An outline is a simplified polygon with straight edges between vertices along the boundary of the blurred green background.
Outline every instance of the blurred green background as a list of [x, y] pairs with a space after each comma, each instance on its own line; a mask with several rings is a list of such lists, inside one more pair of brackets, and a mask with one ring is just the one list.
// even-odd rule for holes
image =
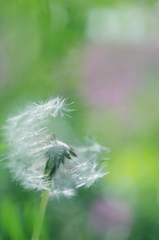
[[[87, 134], [93, 135], [100, 144], [111, 148], [110, 159], [106, 170], [111, 172], [89, 189], [80, 189], [76, 197], [69, 199], [50, 200], [47, 209], [40, 239], [47, 240], [135, 240], [159, 240], [159, 109], [159, 90], [159, 32], [158, 28], [159, 20], [159, 1], [142, 1], [66, 0], [9, 0], [0, 2], [0, 16], [0, 126], [4, 125], [7, 117], [14, 114], [29, 101], [47, 100], [50, 96], [62, 96], [68, 98], [68, 102], [75, 102], [73, 106], [77, 111], [72, 112], [72, 118], [65, 118], [66, 122], [62, 124], [60, 131], [64, 131], [69, 139], [73, 136], [80, 140]], [[0, 164], [0, 240], [24, 240], [31, 239], [35, 217], [40, 201], [40, 194], [32, 191], [27, 192], [17, 183], [12, 181], [12, 178], [3, 160]], [[1, 133], [1, 140], [0, 149], [3, 157], [5, 146]]]

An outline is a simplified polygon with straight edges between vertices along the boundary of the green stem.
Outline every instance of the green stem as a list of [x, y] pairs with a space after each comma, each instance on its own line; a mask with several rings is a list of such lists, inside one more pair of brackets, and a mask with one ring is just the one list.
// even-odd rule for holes
[[45, 190], [43, 193], [39, 209], [37, 216], [37, 218], [35, 224], [33, 233], [32, 238], [31, 240], [39, 240], [39, 238], [42, 226], [43, 221], [46, 208], [48, 200], [49, 194], [49, 190]]

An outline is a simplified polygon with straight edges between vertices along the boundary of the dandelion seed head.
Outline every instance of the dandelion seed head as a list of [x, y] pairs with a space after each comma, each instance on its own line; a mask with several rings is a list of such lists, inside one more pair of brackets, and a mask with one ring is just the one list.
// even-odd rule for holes
[[72, 110], [69, 104], [66, 103], [66, 99], [58, 97], [45, 102], [28, 104], [24, 110], [19, 115], [12, 117], [7, 120], [6, 126], [4, 126], [4, 135], [8, 145], [7, 160], [7, 166], [11, 172], [14, 180], [18, 180], [25, 189], [41, 191], [48, 189], [50, 193], [50, 196], [54, 196], [58, 197], [63, 196], [70, 197], [76, 195], [76, 189], [82, 186], [89, 187], [99, 178], [103, 177], [107, 173], [104, 173], [103, 169], [105, 165], [98, 165], [103, 151], [108, 151], [108, 149], [101, 146], [95, 142], [87, 142], [87, 146], [78, 147], [74, 148], [55, 138], [57, 137], [52, 132], [50, 126], [50, 122], [59, 115], [62, 117], [69, 114]]

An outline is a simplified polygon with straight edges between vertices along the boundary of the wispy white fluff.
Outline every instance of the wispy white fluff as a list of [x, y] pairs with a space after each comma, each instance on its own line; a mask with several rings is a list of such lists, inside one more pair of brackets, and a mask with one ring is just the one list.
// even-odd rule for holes
[[[102, 151], [107, 149], [94, 142], [85, 147], [73, 148], [55, 138], [52, 133], [50, 125], [53, 118], [56, 118], [58, 114], [62, 117], [72, 111], [67, 103], [65, 99], [57, 97], [46, 102], [41, 102], [40, 104], [30, 103], [19, 115], [9, 118], [5, 127], [4, 128], [6, 140], [8, 144], [7, 165], [12, 173], [14, 179], [19, 181], [22, 184], [24, 188], [29, 189], [42, 190], [49, 189], [51, 195], [57, 196], [64, 195], [69, 197], [75, 194], [77, 188], [82, 186], [89, 187], [99, 178], [106, 174], [103, 171], [103, 165], [99, 166], [99, 163]], [[59, 161], [64, 155], [64, 164], [60, 163], [56, 170], [54, 176], [49, 179], [45, 170], [48, 157], [48, 152], [51, 148], [51, 161]], [[72, 155], [70, 159], [65, 154], [73, 149], [76, 156]]]

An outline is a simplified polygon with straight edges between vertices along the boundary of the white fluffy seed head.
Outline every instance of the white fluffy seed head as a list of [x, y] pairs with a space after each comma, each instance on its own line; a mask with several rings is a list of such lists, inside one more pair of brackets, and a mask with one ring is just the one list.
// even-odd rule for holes
[[[88, 147], [73, 148], [55, 138], [50, 128], [50, 123], [57, 115], [61, 115], [62, 117], [72, 111], [66, 103], [65, 99], [57, 97], [46, 102], [43, 102], [39, 104], [34, 103], [30, 103], [19, 115], [9, 118], [5, 127], [4, 128], [4, 133], [6, 141], [8, 145], [7, 160], [8, 158], [7, 165], [12, 173], [14, 179], [19, 180], [25, 189], [43, 190], [48, 189], [51, 195], [59, 197], [61, 194], [69, 197], [75, 194], [77, 188], [82, 186], [89, 187], [99, 178], [107, 173], [103, 173], [103, 166], [98, 166], [102, 151], [107, 149], [102, 147], [93, 141]], [[50, 174], [52, 170], [53, 174]]]

